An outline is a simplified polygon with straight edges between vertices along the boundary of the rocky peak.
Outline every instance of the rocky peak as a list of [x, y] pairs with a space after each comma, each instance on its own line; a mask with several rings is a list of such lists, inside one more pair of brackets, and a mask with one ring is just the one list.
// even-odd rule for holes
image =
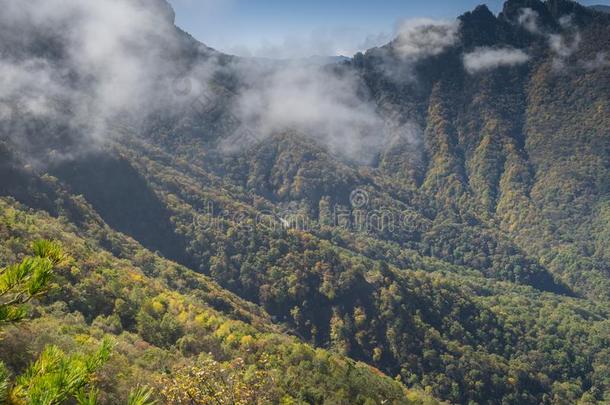
[[529, 9], [537, 14], [539, 24], [546, 27], [554, 27], [557, 25], [555, 20], [543, 2], [539, 0], [508, 0], [504, 5], [499, 17], [504, 20], [513, 23], [518, 22], [524, 10]]
[[502, 28], [499, 21], [486, 5], [479, 5], [472, 11], [466, 13], [459, 17], [461, 24], [461, 34], [464, 45], [467, 48], [479, 46], [489, 46], [495, 44], [503, 38]]

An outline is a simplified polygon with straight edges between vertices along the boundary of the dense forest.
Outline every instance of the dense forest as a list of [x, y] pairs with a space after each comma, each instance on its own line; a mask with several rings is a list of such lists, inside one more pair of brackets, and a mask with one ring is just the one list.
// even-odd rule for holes
[[[31, 23], [37, 19], [0, 19], [0, 62], [30, 71], [45, 66], [44, 80], [54, 82], [51, 115], [30, 108], [39, 81], [19, 94], [0, 90], [0, 399], [8, 404], [435, 404], [592, 404], [610, 401], [610, 14], [566, 0], [508, 0], [498, 16], [482, 5], [451, 24], [409, 28], [389, 43], [296, 77], [300, 86], [312, 76], [325, 78], [333, 105], [340, 104], [336, 122], [314, 114], [287, 121], [292, 105], [286, 92], [268, 90], [279, 80], [281, 90], [293, 85], [280, 67], [218, 53], [174, 26], [173, 11], [164, 1], [120, 0], [150, 10], [156, 24], [154, 35], [142, 29], [129, 45], [130, 56], [148, 52], [166, 62], [152, 79], [158, 92], [103, 119], [95, 86], [106, 76], [70, 67], [73, 50], [62, 29]], [[421, 46], [423, 40], [449, 36], [441, 47]], [[251, 98], [268, 98], [267, 111], [253, 109]], [[86, 120], [80, 120], [82, 104], [88, 104]]]

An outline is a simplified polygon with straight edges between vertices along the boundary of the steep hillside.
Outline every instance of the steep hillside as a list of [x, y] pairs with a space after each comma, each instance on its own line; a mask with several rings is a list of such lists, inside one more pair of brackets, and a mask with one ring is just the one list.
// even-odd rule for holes
[[[177, 376], [201, 364], [208, 364], [207, 372], [215, 373], [225, 368], [237, 372], [256, 373], [256, 385], [250, 394], [264, 402], [292, 401], [296, 403], [320, 403], [325, 400], [335, 403], [363, 403], [390, 400], [400, 403], [433, 403], [425, 394], [414, 391], [407, 394], [404, 387], [371, 367], [304, 344], [282, 332], [261, 309], [221, 289], [211, 280], [153, 254], [132, 240], [114, 232], [93, 214], [87, 225], [76, 228], [63, 217], [57, 219], [41, 213], [28, 212], [24, 206], [4, 198], [0, 200], [0, 231], [2, 242], [2, 267], [24, 254], [30, 241], [44, 237], [58, 241], [71, 256], [70, 264], [56, 275], [57, 287], [37, 307], [28, 326], [4, 327], [0, 355], [13, 372], [21, 372], [49, 341], [70, 352], [83, 345], [90, 347], [106, 335], [115, 338], [114, 354], [96, 377], [102, 393], [99, 400], [104, 403], [126, 403], [129, 390], [139, 384], [158, 387], [161, 400], [167, 401], [171, 392], [187, 381]], [[118, 251], [113, 254], [103, 249], [91, 235], [103, 238]], [[89, 206], [76, 199], [77, 210], [88, 212]]]
[[[436, 201], [439, 211], [451, 211], [452, 216], [471, 215], [504, 231], [517, 246], [577, 291], [608, 299], [608, 266], [599, 247], [605, 243], [593, 234], [582, 231], [606, 220], [600, 218], [608, 199], [608, 101], [610, 96], [608, 63], [603, 62], [609, 47], [608, 17], [588, 10], [568, 1], [530, 2], [509, 1], [497, 18], [483, 6], [461, 17], [461, 43], [433, 59], [420, 62], [429, 88], [420, 99], [415, 92], [391, 94], [399, 88], [379, 89], [377, 99], [399, 98], [401, 103], [425, 104], [419, 125], [423, 128], [428, 162], [421, 189]], [[463, 53], [489, 46], [496, 48], [524, 48], [531, 56], [527, 63], [468, 74], [460, 62]], [[379, 63], [379, 53], [393, 55], [392, 45], [384, 49], [369, 51], [363, 58], [365, 77], [375, 79], [376, 62], [385, 67], [387, 56]], [[388, 174], [409, 180], [412, 168], [399, 173], [394, 169], [410, 163], [403, 154], [387, 153], [381, 168], [390, 167]], [[566, 55], [546, 44], [554, 39], [565, 42], [578, 41], [578, 45]], [[525, 8], [537, 16], [532, 31], [517, 23]]]

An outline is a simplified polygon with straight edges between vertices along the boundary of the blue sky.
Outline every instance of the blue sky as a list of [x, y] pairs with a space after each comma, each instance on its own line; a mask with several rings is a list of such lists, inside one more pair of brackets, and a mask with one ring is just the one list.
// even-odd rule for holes
[[[317, 55], [333, 55], [342, 54], [350, 56], [357, 51], [385, 43], [392, 37], [400, 20], [422, 17], [442, 19], [450, 19], [485, 2], [493, 12], [499, 12], [504, 0], [350, 0], [169, 0], [176, 12], [178, 25], [204, 43], [224, 52], [245, 56], [258, 56], [282, 58]], [[584, 0], [582, 4], [610, 4], [610, 0]]]

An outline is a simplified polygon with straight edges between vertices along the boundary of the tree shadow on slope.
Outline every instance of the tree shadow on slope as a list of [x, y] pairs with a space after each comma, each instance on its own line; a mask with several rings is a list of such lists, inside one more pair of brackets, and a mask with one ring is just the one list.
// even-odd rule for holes
[[128, 161], [121, 157], [104, 154], [98, 154], [62, 163], [53, 168], [52, 174], [67, 184], [74, 194], [82, 194], [107, 224], [117, 230], [134, 238], [148, 249], [159, 252], [166, 257], [186, 265], [189, 264], [185, 253], [186, 243], [175, 231], [175, 227], [170, 218], [170, 212], [141, 175], [133, 167]]

